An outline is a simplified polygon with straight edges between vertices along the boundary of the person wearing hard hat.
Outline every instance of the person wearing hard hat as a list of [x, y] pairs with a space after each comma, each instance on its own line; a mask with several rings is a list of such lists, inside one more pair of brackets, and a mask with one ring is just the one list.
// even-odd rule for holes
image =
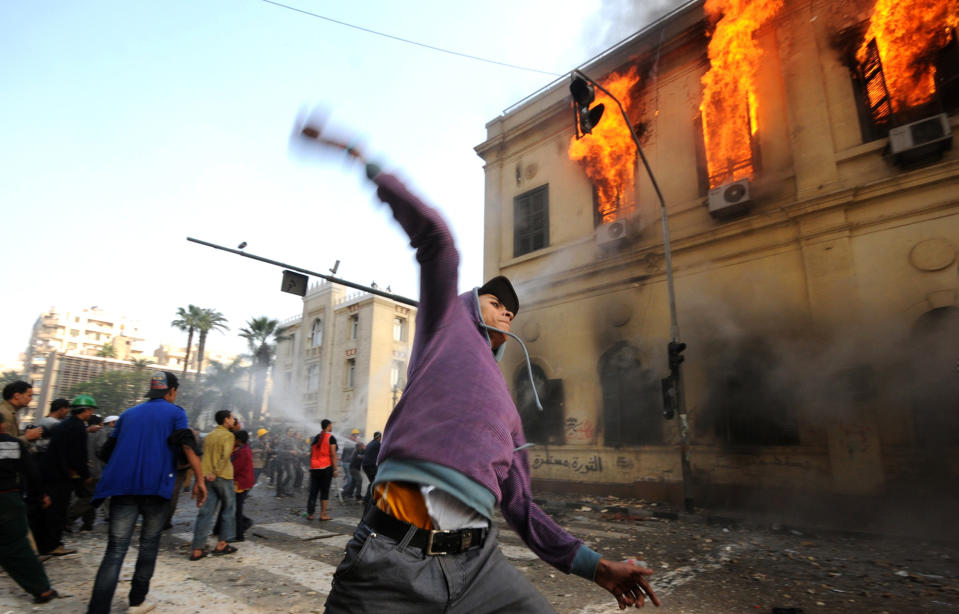
[[250, 442], [249, 446], [252, 453], [252, 459], [254, 476], [253, 480], [255, 485], [266, 464], [267, 441], [265, 436], [269, 433], [268, 429], [261, 427], [256, 432], [256, 439]]
[[53, 429], [49, 445], [42, 459], [41, 470], [47, 491], [51, 499], [51, 505], [44, 511], [41, 531], [35, 533], [39, 554], [59, 556], [72, 553], [77, 551], [64, 548], [61, 540], [66, 521], [69, 502], [73, 493], [81, 494], [84, 486], [88, 486], [93, 482], [88, 461], [87, 426], [86, 422], [92, 415], [97, 406], [95, 399], [87, 394], [78, 394], [70, 403], [70, 416]]

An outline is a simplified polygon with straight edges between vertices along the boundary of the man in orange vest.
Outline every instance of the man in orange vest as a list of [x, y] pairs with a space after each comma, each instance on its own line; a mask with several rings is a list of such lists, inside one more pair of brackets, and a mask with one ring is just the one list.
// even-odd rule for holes
[[321, 507], [319, 520], [331, 520], [327, 512], [331, 479], [337, 476], [337, 442], [331, 432], [332, 428], [332, 422], [326, 418], [320, 422], [322, 430], [313, 440], [311, 447], [310, 474], [310, 489], [307, 504], [308, 520], [313, 520], [317, 495], [319, 494]]

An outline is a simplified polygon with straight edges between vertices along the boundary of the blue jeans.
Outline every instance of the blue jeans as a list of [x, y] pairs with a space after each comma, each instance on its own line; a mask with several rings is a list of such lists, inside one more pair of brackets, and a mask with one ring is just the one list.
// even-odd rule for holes
[[110, 521], [108, 543], [96, 577], [87, 614], [109, 614], [121, 568], [139, 516], [143, 518], [140, 535], [139, 550], [129, 595], [129, 605], [138, 605], [143, 602], [148, 592], [156, 561], [161, 533], [169, 506], [169, 500], [158, 496], [127, 495], [111, 497], [109, 507]]
[[208, 495], [206, 500], [198, 512], [192, 544], [193, 549], [205, 549], [207, 539], [217, 515], [217, 506], [222, 503], [222, 517], [220, 529], [218, 536], [221, 541], [230, 541], [234, 539], [236, 519], [234, 481], [217, 477], [213, 482], [206, 482]]

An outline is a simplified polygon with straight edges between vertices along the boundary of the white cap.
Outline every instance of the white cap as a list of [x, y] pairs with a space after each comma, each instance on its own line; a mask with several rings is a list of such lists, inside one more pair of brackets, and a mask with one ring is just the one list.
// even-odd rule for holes
[[115, 415], [111, 415], [104, 418], [103, 421], [104, 424], [108, 424], [116, 421], [120, 418], [119, 417]]

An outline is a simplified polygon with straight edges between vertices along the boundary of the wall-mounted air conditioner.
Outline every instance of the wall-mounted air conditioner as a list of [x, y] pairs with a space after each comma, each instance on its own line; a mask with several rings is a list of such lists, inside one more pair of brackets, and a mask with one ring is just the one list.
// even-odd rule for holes
[[890, 129], [889, 136], [889, 150], [896, 164], [905, 165], [940, 158], [943, 152], [951, 148], [952, 142], [952, 135], [948, 114], [943, 113]]
[[610, 246], [618, 243], [630, 236], [630, 231], [626, 219], [615, 220], [615, 221], [603, 224], [596, 228], [596, 244], [599, 246]]
[[726, 184], [709, 191], [708, 198], [708, 209], [710, 214], [717, 218], [729, 217], [745, 213], [749, 208], [751, 202], [750, 197], [750, 184], [748, 178]]

